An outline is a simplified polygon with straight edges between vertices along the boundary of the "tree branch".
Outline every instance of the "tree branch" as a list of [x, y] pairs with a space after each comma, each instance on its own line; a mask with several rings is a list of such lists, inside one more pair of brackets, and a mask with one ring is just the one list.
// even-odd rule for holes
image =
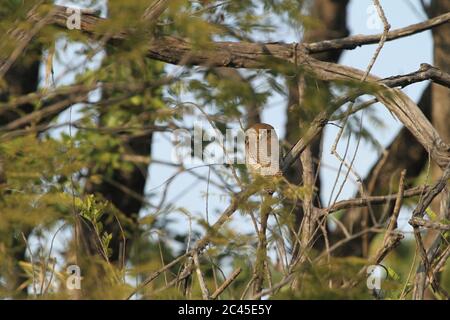
[[390, 77], [382, 80], [383, 83], [390, 87], [399, 86], [403, 87], [417, 82], [428, 80], [432, 80], [437, 83], [450, 89], [450, 74], [447, 73], [437, 68], [425, 63], [421, 64], [421, 65], [419, 70], [408, 74]]
[[445, 231], [450, 231], [450, 225], [448, 224], [443, 224], [438, 222], [428, 221], [421, 218], [415, 217], [414, 217], [409, 220], [410, 224], [414, 227], [423, 227], [425, 228], [438, 230]]
[[[361, 198], [357, 198], [348, 200], [343, 200], [336, 203], [332, 206], [328, 208], [321, 209], [322, 214], [327, 214], [339, 211], [340, 210], [356, 207], [364, 207], [369, 205], [378, 205], [395, 202], [399, 194], [391, 194], [393, 195], [379, 196], [373, 196]], [[404, 191], [403, 196], [405, 198], [418, 196], [429, 191], [429, 187], [425, 186], [408, 189]]]
[[229, 278], [227, 278], [217, 290], [211, 295], [211, 299], [214, 300], [218, 298], [223, 292], [226, 288], [228, 288], [231, 284], [237, 277], [241, 272], [243, 270], [240, 268], [238, 268], [231, 274]]
[[[356, 35], [334, 40], [329, 40], [312, 43], [304, 44], [309, 53], [316, 53], [331, 50], [354, 49], [360, 46], [379, 43], [383, 35], [384, 34], [377, 34], [373, 35]], [[393, 30], [387, 34], [386, 42], [401, 38], [407, 37], [433, 28], [437, 27], [450, 21], [450, 13], [446, 13], [417, 24], [415, 24], [399, 29]]]
[[145, 11], [143, 16], [144, 20], [151, 21], [155, 21], [162, 15], [169, 5], [170, 0], [155, 0]]

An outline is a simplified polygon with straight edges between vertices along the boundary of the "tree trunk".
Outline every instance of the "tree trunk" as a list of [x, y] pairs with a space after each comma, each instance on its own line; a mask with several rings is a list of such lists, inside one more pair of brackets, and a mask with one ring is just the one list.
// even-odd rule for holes
[[[287, 112], [286, 137], [287, 142], [292, 145], [296, 143], [316, 113], [320, 112], [329, 102], [331, 98], [328, 85], [320, 81], [305, 78], [304, 91], [300, 99], [299, 84], [300, 79], [297, 78], [287, 82], [289, 91]], [[317, 0], [312, 3], [310, 10], [310, 15], [317, 21], [318, 26], [305, 30], [303, 42], [314, 42], [329, 39], [339, 38], [347, 36], [349, 32], [347, 28], [347, 12], [346, 12], [348, 1], [321, 0]], [[302, 184], [302, 166], [299, 158], [292, 166], [286, 176], [291, 183], [299, 185]], [[311, 144], [311, 154], [314, 162], [313, 169], [313, 176], [317, 171], [317, 165], [321, 155], [321, 147], [322, 135]], [[335, 50], [313, 55], [317, 59], [330, 62], [338, 62], [342, 51]], [[303, 208], [300, 203], [295, 210], [295, 230], [298, 231], [303, 217]], [[313, 196], [313, 205], [318, 206], [320, 202], [319, 195], [317, 191]], [[317, 178], [315, 184], [316, 191], [320, 189], [320, 179]], [[322, 240], [315, 241], [316, 246], [321, 246]], [[299, 106], [300, 101], [307, 102]]]
[[[39, 83], [39, 69], [41, 61], [41, 48], [34, 45], [27, 53], [19, 58], [11, 68], [5, 75], [5, 85], [1, 90], [0, 101], [7, 101], [10, 95], [19, 96], [28, 94], [36, 91]], [[31, 231], [30, 226], [23, 226], [14, 230], [10, 230], [12, 253], [12, 264], [10, 268], [9, 276], [6, 280], [7, 286], [14, 295], [13, 298], [24, 298], [27, 294], [27, 286], [19, 291], [15, 290], [28, 279], [28, 277], [18, 263], [26, 260], [26, 246], [22, 237], [22, 232], [27, 238]], [[34, 108], [32, 104], [25, 104], [18, 106], [17, 111], [4, 112], [0, 117], [0, 126], [16, 119], [20, 118], [22, 113], [30, 113]], [[3, 171], [4, 160], [0, 159], [0, 189], [2, 184], [7, 184], [7, 172]]]

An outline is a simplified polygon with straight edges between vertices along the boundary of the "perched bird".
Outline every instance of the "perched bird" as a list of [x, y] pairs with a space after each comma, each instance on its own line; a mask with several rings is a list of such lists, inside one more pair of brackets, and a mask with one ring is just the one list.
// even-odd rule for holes
[[245, 133], [245, 155], [246, 165], [250, 173], [261, 175], [277, 175], [280, 173], [279, 164], [279, 147], [278, 138], [275, 130], [271, 125], [264, 123], [258, 123], [251, 126]]

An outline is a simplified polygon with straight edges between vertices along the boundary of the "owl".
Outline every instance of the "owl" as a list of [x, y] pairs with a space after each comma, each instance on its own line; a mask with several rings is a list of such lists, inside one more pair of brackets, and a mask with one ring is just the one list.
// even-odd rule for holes
[[278, 138], [275, 130], [271, 125], [264, 123], [257, 123], [245, 131], [245, 159], [247, 168], [251, 174], [264, 175], [279, 175], [280, 171], [279, 166], [279, 149]]

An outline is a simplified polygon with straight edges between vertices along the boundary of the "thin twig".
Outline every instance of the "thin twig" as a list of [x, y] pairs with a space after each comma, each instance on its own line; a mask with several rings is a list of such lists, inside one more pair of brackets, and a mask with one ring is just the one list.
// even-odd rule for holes
[[233, 272], [222, 284], [211, 296], [211, 299], [214, 300], [218, 298], [223, 292], [225, 290], [226, 290], [237, 277], [241, 272], [242, 270], [243, 269], [239, 268], [234, 271]]
[[267, 257], [267, 235], [266, 235], [268, 219], [271, 211], [270, 203], [272, 198], [272, 194], [264, 194], [264, 199], [261, 206], [260, 228], [258, 232], [258, 246], [256, 252], [256, 260], [255, 264], [254, 271], [255, 280], [253, 286], [253, 293], [254, 295], [260, 292], [262, 289], [265, 276], [265, 264]]
[[201, 270], [199, 260], [197, 251], [196, 253], [195, 251], [193, 255], [193, 259], [196, 269], [197, 276], [200, 286], [200, 287], [202, 294], [203, 300], [209, 300], [210, 298], [209, 290], [208, 289], [205, 283], [205, 281]]
[[397, 226], [397, 221], [400, 211], [404, 195], [404, 182], [406, 173], [406, 169], [401, 172], [400, 178], [398, 194], [396, 200], [392, 215], [391, 216], [386, 232], [383, 243], [384, 242], [386, 242], [391, 234]]
[[391, 26], [388, 21], [384, 12], [383, 8], [380, 3], [379, 0], [373, 0], [373, 2], [377, 10], [378, 14], [382, 21], [384, 26], [384, 30], [377, 48], [370, 62], [362, 79], [362, 81], [365, 81], [376, 61], [385, 43], [389, 33]]
[[37, 296], [37, 292], [35, 275], [35, 271], [33, 259], [33, 254], [30, 247], [26, 237], [24, 233], [22, 232], [21, 231], [21, 235], [25, 243], [25, 244], [30, 256], [30, 261], [32, 269], [32, 274], [33, 288], [35, 298]]

